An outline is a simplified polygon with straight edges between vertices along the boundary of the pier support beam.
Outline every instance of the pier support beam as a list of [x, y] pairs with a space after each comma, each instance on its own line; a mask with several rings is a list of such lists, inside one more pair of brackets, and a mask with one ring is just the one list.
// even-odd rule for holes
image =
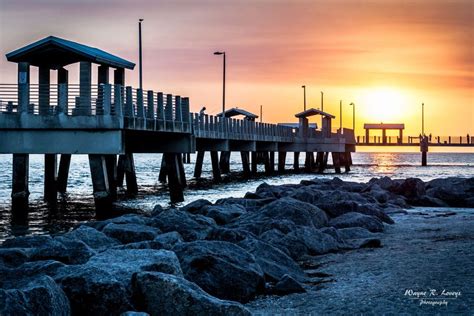
[[23, 222], [27, 219], [28, 211], [28, 203], [29, 191], [28, 187], [29, 183], [29, 154], [13, 154], [12, 187], [12, 217], [14, 222]]
[[44, 157], [44, 200], [48, 202], [53, 203], [57, 201], [57, 154], [45, 154]]
[[94, 198], [96, 209], [96, 217], [103, 218], [109, 216], [112, 209], [112, 200], [110, 196], [108, 179], [107, 170], [105, 159], [103, 155], [91, 154], [89, 156], [89, 162], [92, 181], [93, 186]]
[[251, 172], [252, 174], [256, 174], [257, 172], [257, 152], [253, 151], [251, 153]]
[[215, 182], [219, 182], [222, 180], [219, 165], [219, 161], [218, 152], [216, 151], [210, 151], [211, 159], [212, 166], [213, 178]]
[[[138, 188], [137, 183], [134, 163], [133, 154], [127, 152], [127, 154], [119, 156], [118, 166], [117, 167], [116, 186], [123, 186], [123, 181], [125, 176], [127, 190], [128, 194], [134, 195], [138, 193]], [[161, 169], [160, 172], [161, 174]]]
[[274, 173], [275, 171], [275, 153], [274, 151], [270, 151], [269, 154], [269, 163], [270, 173]]
[[165, 158], [163, 153], [159, 174], [159, 175], [158, 179], [160, 183], [164, 183], [163, 184], [167, 182], [167, 168]]
[[264, 165], [265, 169], [265, 173], [266, 175], [270, 175], [272, 171], [271, 170], [269, 154], [269, 152], [268, 152], [264, 151], [266, 152], [261, 152], [260, 154], [263, 158]]
[[200, 178], [202, 173], [202, 168], [204, 157], [204, 151], [198, 151], [197, 153], [195, 166], [194, 173], [194, 177], [196, 178]]
[[107, 169], [107, 173], [109, 185], [109, 190], [112, 201], [117, 199], [117, 156], [115, 155], [105, 155], [105, 160]]
[[332, 152], [332, 157], [334, 168], [336, 173], [341, 173], [340, 162], [340, 153], [334, 152]]
[[278, 155], [278, 172], [283, 172], [285, 171], [286, 155], [288, 153], [284, 152], [279, 152]]
[[229, 151], [222, 151], [221, 154], [219, 164], [221, 172], [225, 174], [230, 172], [230, 158], [231, 152]]
[[314, 166], [314, 156], [313, 152], [306, 152], [305, 165], [305, 171], [307, 172], [311, 172], [313, 170]]
[[177, 154], [178, 167], [179, 171], [180, 181], [181, 186], [184, 188], [187, 186], [186, 177], [184, 166], [184, 162], [182, 158], [182, 154]]
[[39, 114], [42, 115], [50, 115], [50, 69], [45, 66], [41, 66], [38, 70], [39, 79], [38, 82], [39, 83], [38, 92]]
[[243, 173], [245, 177], [247, 177], [251, 174], [249, 158], [249, 152], [247, 151], [241, 151], [241, 157], [243, 169]]
[[164, 153], [163, 156], [166, 166], [167, 171], [171, 203], [176, 203], [184, 201], [183, 186], [180, 175], [181, 175], [179, 168], [179, 160], [182, 161], [182, 156], [178, 153]]
[[293, 165], [294, 171], [299, 171], [299, 160], [300, 152], [294, 152], [294, 160]]
[[72, 154], [61, 154], [57, 179], [57, 191], [60, 193], [66, 193], [67, 189], [68, 176], [70, 167], [71, 155]]
[[345, 168], [345, 172], [350, 172], [351, 158], [351, 154], [350, 152], [346, 152], [342, 154], [344, 158], [343, 161], [344, 166]]

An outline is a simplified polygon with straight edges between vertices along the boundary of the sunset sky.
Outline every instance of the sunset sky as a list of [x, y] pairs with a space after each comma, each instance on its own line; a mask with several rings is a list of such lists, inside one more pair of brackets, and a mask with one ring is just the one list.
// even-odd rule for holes
[[[143, 18], [144, 66], [144, 88], [191, 97], [192, 110], [197, 111], [205, 104], [209, 113], [217, 113], [221, 106], [222, 82], [222, 57], [211, 54], [217, 49], [227, 52], [227, 107], [238, 106], [258, 113], [261, 104], [264, 108], [264, 120], [271, 122], [295, 122], [294, 114], [303, 109], [303, 84], [307, 86], [308, 107], [320, 107], [320, 90], [325, 94], [325, 110], [337, 116], [335, 126], [339, 126], [339, 99], [343, 100], [344, 127], [352, 127], [352, 101], [356, 104], [356, 128], [361, 136], [363, 123], [370, 122], [406, 123], [406, 134], [417, 135], [421, 130], [421, 102], [425, 103], [425, 131], [434, 135], [474, 135], [474, 1], [406, 0], [363, 1], [347, 0], [320, 1], [316, 0], [245, 0], [235, 1], [209, 0], [139, 1], [0, 0], [0, 83], [16, 83], [16, 65], [6, 61], [4, 54], [46, 36], [53, 35], [100, 48], [134, 62], [138, 62], [138, 18]], [[126, 73], [127, 84], [138, 87], [138, 70]]]

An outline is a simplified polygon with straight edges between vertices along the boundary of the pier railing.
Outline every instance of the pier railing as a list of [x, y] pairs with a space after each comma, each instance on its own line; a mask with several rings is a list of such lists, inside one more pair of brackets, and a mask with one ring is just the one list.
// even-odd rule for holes
[[[405, 145], [420, 145], [420, 136], [405, 136], [401, 138], [397, 136], [386, 136], [384, 141], [383, 136], [378, 136], [374, 135], [369, 137], [367, 140], [365, 136], [357, 136], [357, 145], [363, 145], [367, 144], [372, 145], [398, 145], [396, 144]], [[474, 145], [474, 136], [467, 135], [465, 136], [434, 136], [428, 137], [428, 143], [433, 146], [440, 145]]]

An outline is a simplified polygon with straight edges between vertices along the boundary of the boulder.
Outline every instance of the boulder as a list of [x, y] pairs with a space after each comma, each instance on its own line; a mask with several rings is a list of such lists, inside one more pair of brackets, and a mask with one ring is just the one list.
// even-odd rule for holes
[[330, 225], [336, 228], [359, 227], [365, 228], [371, 232], [382, 232], [384, 229], [383, 223], [376, 217], [355, 212], [349, 212], [330, 220]]
[[152, 221], [152, 219], [148, 217], [142, 215], [134, 214], [126, 214], [121, 216], [120, 216], [101, 221], [94, 221], [85, 223], [84, 225], [92, 227], [100, 231], [106, 226], [111, 223], [118, 224], [130, 224], [145, 225], [149, 225]]
[[176, 231], [182, 236], [185, 241], [189, 241], [206, 238], [209, 231], [216, 226], [214, 220], [201, 215], [196, 215], [174, 209], [170, 209], [162, 212], [158, 216], [154, 217], [154, 226], [158, 227], [163, 232], [171, 232]]
[[125, 244], [128, 243], [137, 242], [147, 240], [152, 240], [156, 238], [160, 232], [159, 230], [154, 227], [138, 224], [121, 224], [109, 223], [102, 229], [103, 233], [112, 238], [116, 239]]
[[279, 249], [266, 242], [249, 236], [245, 239], [239, 242], [238, 245], [246, 250], [253, 255], [264, 273], [266, 282], [279, 280], [286, 274], [298, 280], [304, 280], [305, 278], [303, 271], [295, 261]]
[[246, 208], [240, 205], [225, 204], [221, 205], [211, 205], [205, 206], [199, 211], [204, 215], [211, 218], [219, 225], [224, 225], [229, 223], [246, 213]]
[[244, 207], [248, 212], [252, 212], [256, 211], [262, 207], [276, 200], [276, 198], [263, 198], [263, 199], [256, 196], [253, 198], [247, 197], [248, 195], [247, 193], [245, 198], [228, 198], [220, 199], [214, 204], [219, 205], [240, 205]]
[[417, 178], [408, 178], [404, 180], [397, 180], [397, 185], [390, 189], [390, 191], [396, 194], [401, 195], [410, 200], [415, 200], [425, 195], [425, 185], [423, 181]]
[[175, 254], [171, 251], [166, 250], [144, 249], [124, 249], [120, 250], [116, 249], [111, 249], [98, 254], [90, 259], [87, 265], [110, 272], [119, 281], [129, 290], [132, 275], [137, 272], [144, 271], [157, 271], [182, 276], [182, 272], [179, 261]]
[[82, 264], [88, 261], [90, 257], [96, 254], [96, 252], [83, 242], [79, 240], [74, 240], [60, 236], [54, 238], [54, 243], [44, 246], [36, 248], [32, 253], [30, 260], [34, 261], [37, 260], [53, 260], [62, 262], [66, 264]]
[[210, 205], [212, 205], [213, 204], [209, 201], [204, 199], [198, 199], [180, 208], [181, 211], [188, 212], [194, 214], [198, 213], [201, 214], [200, 211], [203, 207]]
[[211, 230], [208, 234], [206, 238], [206, 240], [210, 240], [225, 241], [233, 243], [237, 243], [246, 238], [251, 234], [247, 231], [238, 229], [222, 227], [216, 227]]
[[264, 273], [256, 261], [255, 257], [242, 248], [232, 243], [220, 241], [195, 241], [191, 242], [178, 244], [172, 249], [178, 257], [186, 279], [190, 280], [198, 285], [207, 292], [212, 295], [222, 299], [227, 299], [245, 302], [255, 297], [256, 294], [263, 292], [264, 286]]
[[287, 295], [293, 293], [302, 293], [306, 292], [306, 291], [302, 285], [288, 274], [286, 274], [277, 282], [275, 286], [271, 288], [270, 293], [270, 294], [283, 295]]
[[120, 244], [116, 239], [112, 238], [97, 230], [90, 226], [82, 225], [77, 228], [63, 235], [64, 238], [75, 240], [79, 240], [83, 242], [96, 251], [100, 251], [105, 250], [112, 247]]
[[192, 316], [201, 315], [250, 315], [249, 311], [242, 305], [234, 302], [220, 300], [208, 294], [195, 284], [181, 277], [157, 272], [141, 272], [133, 276], [133, 291], [136, 304], [140, 309], [145, 311], [152, 315], [188, 315]]
[[133, 306], [130, 302], [130, 295], [123, 283], [116, 279], [114, 275], [105, 268], [99, 268], [88, 265], [68, 267], [60, 281], [61, 286], [69, 299], [73, 315], [118, 315], [123, 312], [133, 310]]
[[19, 283], [23, 283], [36, 278], [41, 275], [45, 275], [50, 276], [54, 278], [60, 269], [66, 266], [66, 265], [60, 262], [51, 260], [44, 261], [37, 261], [27, 262], [17, 267], [10, 269], [0, 270], [0, 287], [7, 289], [12, 289], [17, 287]]
[[184, 241], [182, 237], [178, 232], [174, 231], [170, 232], [169, 232], [158, 235], [153, 241], [157, 243], [159, 243], [163, 245], [163, 247], [162, 248], [170, 250], [175, 245]]
[[41, 276], [21, 286], [17, 289], [4, 290], [0, 288], [0, 315], [70, 315], [71, 313], [68, 299], [62, 289], [48, 276]]
[[13, 267], [19, 266], [28, 260], [30, 256], [30, 253], [29, 249], [19, 248], [0, 248], [0, 266]]
[[474, 208], [474, 177], [466, 178], [457, 178], [451, 177], [449, 178], [441, 179], [437, 179], [430, 181], [426, 184], [426, 195], [440, 200], [446, 203], [450, 206], [455, 207], [465, 207]]
[[0, 248], [34, 248], [38, 247], [47, 246], [50, 244], [54, 244], [53, 237], [46, 235], [34, 235], [30, 236], [23, 236], [11, 238], [6, 240], [1, 244], [0, 243]]

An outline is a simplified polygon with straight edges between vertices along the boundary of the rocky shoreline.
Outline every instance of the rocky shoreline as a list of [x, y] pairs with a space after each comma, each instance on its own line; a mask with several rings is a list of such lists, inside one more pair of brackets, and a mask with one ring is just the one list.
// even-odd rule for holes
[[82, 314], [115, 315], [143, 312], [153, 315], [176, 314], [220, 315], [225, 314], [248, 315], [250, 311], [245, 304], [262, 295], [283, 295], [306, 292], [322, 281], [324, 274], [315, 267], [310, 269], [313, 259], [325, 254], [346, 252], [354, 249], [382, 247], [381, 237], [387, 226], [393, 224], [392, 214], [404, 213], [413, 206], [446, 207], [474, 207], [474, 178], [457, 178], [437, 179], [425, 183], [419, 179], [393, 180], [387, 177], [372, 180], [367, 183], [345, 182], [339, 179], [316, 179], [293, 185], [270, 186], [264, 183], [243, 198], [229, 198], [220, 200], [213, 204], [205, 200], [198, 200], [178, 209], [163, 209], [159, 206], [149, 215], [130, 214], [111, 219], [86, 223], [67, 233], [54, 236], [31, 236], [8, 239], [0, 245], [0, 315], [78, 315]]

